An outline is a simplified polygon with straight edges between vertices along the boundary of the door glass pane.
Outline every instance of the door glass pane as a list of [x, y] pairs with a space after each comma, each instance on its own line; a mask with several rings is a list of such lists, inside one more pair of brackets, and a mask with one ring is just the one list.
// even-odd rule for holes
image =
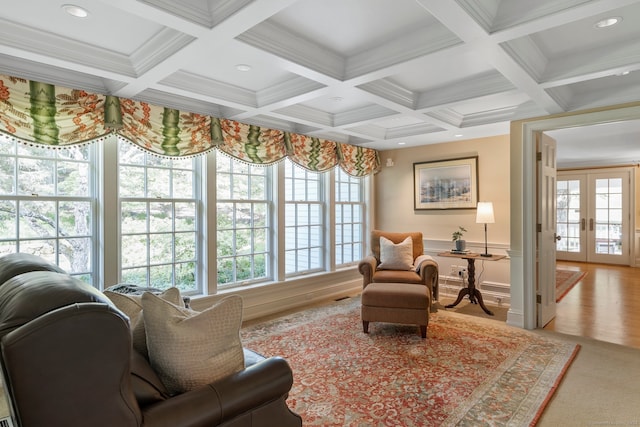
[[580, 180], [558, 180], [556, 193], [557, 199], [557, 229], [556, 234], [562, 237], [556, 244], [557, 251], [572, 252], [580, 252], [580, 222], [581, 218], [580, 205]]
[[598, 254], [605, 254], [622, 255], [622, 179], [616, 178], [614, 179], [596, 179], [596, 191], [595, 240], [595, 252]]

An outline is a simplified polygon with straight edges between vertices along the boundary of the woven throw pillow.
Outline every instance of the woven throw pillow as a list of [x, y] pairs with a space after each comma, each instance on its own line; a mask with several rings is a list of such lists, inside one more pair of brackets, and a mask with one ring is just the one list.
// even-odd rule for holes
[[170, 394], [180, 394], [206, 385], [226, 376], [244, 369], [244, 356], [240, 336], [240, 330], [242, 319], [242, 298], [236, 295], [225, 297], [215, 305], [201, 312], [198, 312], [172, 304], [150, 293], [144, 293], [142, 300], [150, 362]]
[[[141, 300], [142, 295], [125, 294], [106, 290], [104, 293], [114, 304], [117, 308], [129, 317], [132, 336], [133, 348], [148, 359], [148, 352], [146, 338], [145, 325], [144, 318], [142, 314], [143, 309]], [[163, 299], [179, 306], [184, 307], [184, 303], [179, 290], [177, 287], [172, 287], [158, 295]]]
[[380, 255], [381, 263], [377, 269], [403, 270], [410, 270], [414, 268], [413, 263], [413, 243], [411, 237], [408, 237], [403, 241], [397, 244], [395, 244], [390, 240], [381, 235], [380, 240]]

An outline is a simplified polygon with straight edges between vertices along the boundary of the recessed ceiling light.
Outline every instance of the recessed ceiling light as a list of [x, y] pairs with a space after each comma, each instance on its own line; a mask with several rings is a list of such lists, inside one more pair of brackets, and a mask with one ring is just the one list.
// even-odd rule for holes
[[89, 14], [89, 12], [85, 9], [79, 6], [71, 4], [65, 4], [61, 6], [64, 11], [68, 14], [75, 17], [80, 18], [86, 18]]
[[239, 64], [235, 66], [238, 71], [247, 72], [249, 71], [253, 68], [249, 65], [245, 64]]
[[463, 134], [453, 134], [455, 135], [453, 136], [458, 138], [463, 136]]
[[398, 145], [404, 145], [407, 143], [403, 142], [398, 142]]
[[604, 28], [612, 26], [617, 24], [621, 22], [622, 21], [622, 17], [610, 17], [601, 20], [595, 23], [594, 26], [596, 28]]
[[339, 102], [344, 100], [344, 98], [339, 96], [333, 96], [328, 99], [335, 102]]

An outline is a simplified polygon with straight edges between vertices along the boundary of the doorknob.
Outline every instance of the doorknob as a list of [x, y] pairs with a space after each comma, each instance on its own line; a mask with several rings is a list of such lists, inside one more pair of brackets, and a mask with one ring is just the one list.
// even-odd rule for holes
[[559, 235], [555, 233], [554, 234], [554, 240], [559, 241], [560, 241], [562, 237]]

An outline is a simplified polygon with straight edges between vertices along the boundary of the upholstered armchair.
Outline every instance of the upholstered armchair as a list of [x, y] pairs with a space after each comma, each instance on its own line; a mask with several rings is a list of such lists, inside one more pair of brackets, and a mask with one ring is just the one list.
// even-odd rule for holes
[[[359, 262], [359, 271], [363, 276], [363, 290], [369, 283], [404, 283], [423, 284], [429, 288], [431, 305], [430, 312], [437, 312], [438, 288], [439, 273], [437, 262], [431, 257], [424, 254], [423, 236], [421, 232], [387, 232], [374, 229], [371, 233], [371, 253]], [[396, 244], [400, 244], [410, 236], [412, 243], [412, 262], [407, 267], [401, 265], [401, 269], [394, 268], [396, 263], [389, 264], [392, 268], [386, 268], [381, 257], [381, 236]]]

